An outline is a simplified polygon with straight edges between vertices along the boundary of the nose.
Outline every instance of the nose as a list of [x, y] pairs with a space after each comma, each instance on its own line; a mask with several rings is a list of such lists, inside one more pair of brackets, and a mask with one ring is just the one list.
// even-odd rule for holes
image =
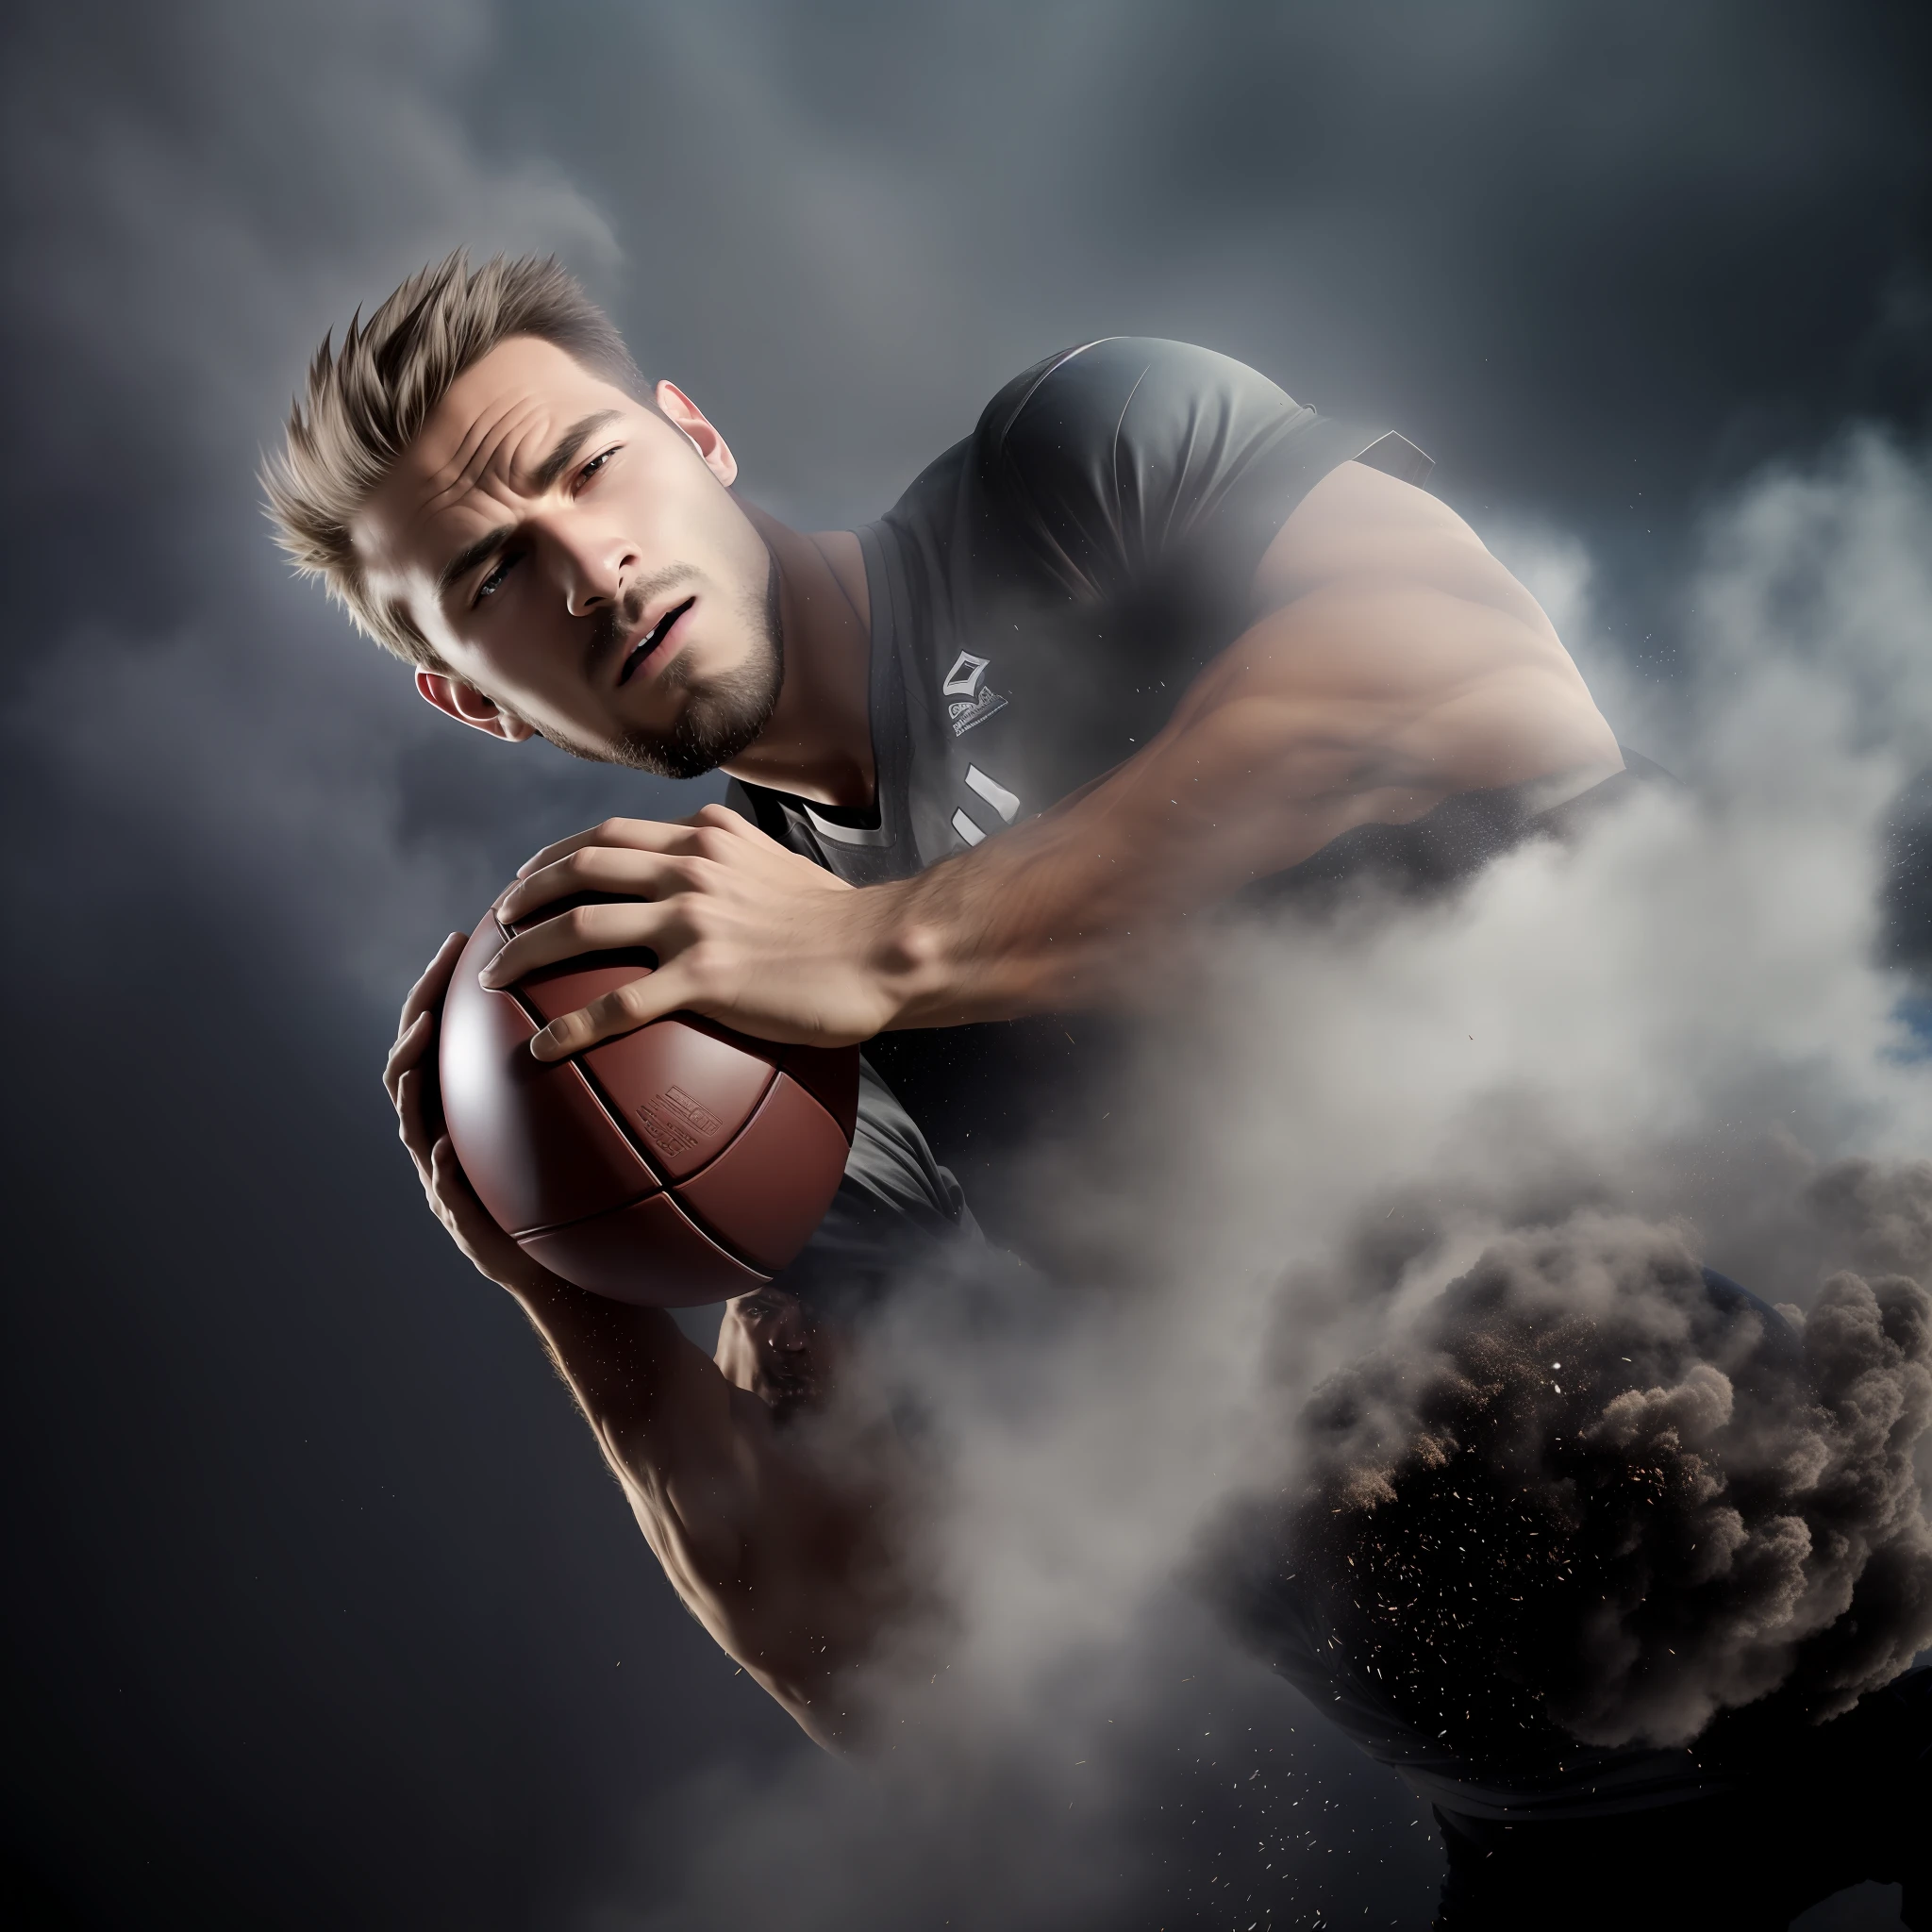
[[580, 511], [574, 515], [567, 511], [548, 520], [544, 534], [554, 547], [567, 610], [571, 616], [587, 616], [619, 603], [640, 569], [639, 555], [621, 531], [585, 520]]

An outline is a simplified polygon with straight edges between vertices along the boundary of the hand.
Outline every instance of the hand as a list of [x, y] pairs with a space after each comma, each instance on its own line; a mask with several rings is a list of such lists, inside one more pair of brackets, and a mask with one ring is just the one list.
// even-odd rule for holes
[[433, 1058], [441, 1007], [468, 936], [456, 932], [446, 941], [403, 1003], [398, 1034], [384, 1069], [384, 1085], [397, 1112], [400, 1137], [410, 1155], [431, 1208], [464, 1255], [485, 1276], [522, 1298], [539, 1289], [561, 1282], [534, 1261], [489, 1215], [463, 1174], [442, 1121]]
[[658, 956], [658, 968], [542, 1028], [531, 1042], [537, 1058], [555, 1060], [676, 1010], [694, 1012], [774, 1041], [838, 1045], [869, 1040], [897, 1016], [896, 982], [913, 962], [892, 932], [893, 887], [857, 891], [723, 808], [710, 805], [688, 820], [670, 824], [616, 819], [537, 853], [497, 907], [505, 924], [520, 924], [558, 898], [591, 891], [626, 895], [624, 902], [585, 905], [531, 927], [509, 941], [482, 971], [485, 986], [508, 986], [537, 968], [607, 948], [644, 947]]

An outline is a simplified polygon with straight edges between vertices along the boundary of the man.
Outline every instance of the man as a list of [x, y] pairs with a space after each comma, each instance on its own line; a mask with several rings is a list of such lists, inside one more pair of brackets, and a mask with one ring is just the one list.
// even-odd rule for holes
[[[578, 754], [681, 776], [724, 768], [748, 818], [712, 808], [686, 825], [616, 822], [541, 855], [505, 909], [519, 917], [585, 886], [634, 896], [540, 926], [506, 949], [499, 977], [591, 946], [650, 945], [661, 970], [541, 1035], [537, 1053], [556, 1056], [681, 1007], [774, 1039], [840, 1041], [1108, 1005], [1139, 981], [1182, 913], [1301, 864], [1345, 834], [1424, 823], [1444, 801], [1476, 795], [1507, 814], [1552, 806], [1621, 770], [1620, 749], [1541, 610], [1451, 510], [1387, 468], [1424, 475], [1428, 461], [1403, 441], [1327, 423], [1239, 363], [1176, 343], [1089, 343], [1021, 375], [881, 522], [862, 531], [800, 536], [731, 494], [737, 460], [697, 405], [667, 381], [646, 391], [610, 325], [551, 264], [493, 262], [473, 276], [455, 259], [416, 277], [314, 367], [270, 494], [297, 566], [322, 577], [365, 630], [412, 663], [423, 697], [455, 720], [511, 743], [539, 732]], [[958, 1057], [928, 1034], [924, 1055], [891, 1040], [891, 1072], [950, 1162], [980, 1120], [944, 1121], [925, 1062]]]
[[[565, 894], [615, 894], [526, 927], [485, 970], [491, 984], [600, 947], [647, 946], [658, 969], [541, 1031], [531, 1050], [557, 1058], [672, 1010], [693, 1010], [777, 1041], [871, 1041], [950, 1162], [1020, 1137], [1080, 1085], [1057, 1056], [1066, 1012], [1128, 1004], [1191, 913], [1350, 849], [1424, 874], [1454, 868], [1623, 771], [1621, 751], [1544, 614], [1457, 516], [1414, 485], [1428, 461], [1402, 439], [1331, 424], [1238, 362], [1178, 343], [1113, 339], [1074, 347], [1017, 377], [880, 522], [863, 530], [800, 535], [734, 495], [737, 463], [719, 429], [671, 382], [645, 387], [611, 326], [553, 262], [450, 259], [419, 275], [316, 358], [266, 488], [287, 548], [375, 639], [411, 664], [422, 697], [452, 720], [512, 744], [538, 734], [579, 755], [680, 777], [724, 769], [739, 808], [708, 808], [680, 824], [616, 820], [536, 855], [500, 906], [517, 923]], [[675, 1587], [720, 1641], [822, 1740], [842, 1734], [851, 1668], [913, 1596], [891, 1527], [897, 1479], [849, 1493], [786, 1413], [810, 1405], [811, 1382], [782, 1366], [811, 1325], [785, 1285], [730, 1309], [714, 1364], [685, 1344], [668, 1315], [597, 1301], [537, 1269], [482, 1213], [441, 1132], [427, 1054], [459, 940], [452, 938], [407, 1003], [387, 1081], [432, 1204], [472, 1261], [518, 1298], [553, 1350]], [[956, 1186], [884, 1083], [871, 1075], [843, 1204], [813, 1252], [839, 1254], [839, 1224], [878, 1224], [850, 1249], [875, 1276], [977, 1238]]]
[[[673, 825], [618, 819], [536, 855], [501, 904], [514, 923], [586, 891], [612, 896], [526, 926], [485, 971], [493, 983], [601, 947], [647, 946], [658, 970], [539, 1034], [533, 1051], [556, 1058], [671, 1010], [691, 1009], [775, 1041], [869, 1041], [948, 1160], [1023, 1238], [1014, 1193], [983, 1151], [1077, 1119], [1086, 1070], [1061, 1016], [1130, 1005], [1191, 913], [1249, 891], [1309, 891], [1369, 869], [1400, 883], [1451, 879], [1511, 841], [1626, 784], [1622, 753], [1542, 612], [1456, 515], [1417, 487], [1428, 461], [1400, 438], [1331, 424], [1240, 364], [1181, 344], [1116, 339], [1075, 346], [1018, 376], [876, 525], [803, 536], [735, 497], [732, 452], [694, 402], [667, 381], [647, 390], [610, 325], [552, 262], [451, 259], [416, 276], [315, 360], [267, 489], [287, 546], [450, 718], [512, 744], [538, 733], [579, 755], [681, 777], [724, 769], [734, 803]], [[795, 1271], [729, 1307], [708, 1361], [664, 1313], [590, 1296], [537, 1267], [482, 1211], [441, 1130], [430, 1047], [461, 935], [452, 936], [410, 995], [385, 1078], [432, 1206], [475, 1266], [516, 1296], [551, 1348], [675, 1587], [710, 1631], [823, 1743], [862, 1731], [858, 1669], [889, 1634], [933, 1627], [915, 1557], [921, 1474], [888, 1415], [824, 1399], [841, 1373], [837, 1301], [914, 1275], [997, 1271], [952, 1174], [873, 1067], [841, 1198]], [[1446, 1824], [1454, 1922], [1541, 1923], [1549, 1883], [1603, 1846], [1539, 1833], [1535, 1849], [1466, 1819]], [[1863, 1763], [1924, 1728], [1878, 1710], [1847, 1747]], [[1693, 1840], [1719, 1814], [1677, 1807]], [[1331, 1645], [1284, 1649], [1284, 1670]]]

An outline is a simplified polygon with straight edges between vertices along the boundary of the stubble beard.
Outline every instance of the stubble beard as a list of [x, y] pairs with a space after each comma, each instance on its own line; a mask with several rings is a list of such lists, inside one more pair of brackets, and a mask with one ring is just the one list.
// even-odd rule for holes
[[771, 560], [763, 599], [747, 592], [739, 608], [751, 645], [743, 662], [726, 674], [698, 679], [689, 671], [687, 655], [675, 657], [661, 675], [666, 690], [689, 694], [671, 728], [660, 732], [626, 727], [607, 748], [595, 749], [572, 741], [553, 731], [544, 735], [561, 750], [588, 761], [617, 764], [666, 779], [686, 780], [709, 773], [747, 749], [766, 728], [781, 696], [784, 672], [777, 566]]

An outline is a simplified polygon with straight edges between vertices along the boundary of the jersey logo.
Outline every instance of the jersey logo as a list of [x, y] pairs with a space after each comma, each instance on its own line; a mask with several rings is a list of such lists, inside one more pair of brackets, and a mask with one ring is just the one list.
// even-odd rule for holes
[[961, 651], [941, 685], [942, 694], [954, 700], [948, 707], [949, 721], [957, 738], [1006, 707], [1007, 700], [982, 682], [991, 660]]
[[961, 651], [941, 686], [942, 694], [951, 697], [974, 698], [976, 694], [980, 681], [990, 665], [991, 660]]

